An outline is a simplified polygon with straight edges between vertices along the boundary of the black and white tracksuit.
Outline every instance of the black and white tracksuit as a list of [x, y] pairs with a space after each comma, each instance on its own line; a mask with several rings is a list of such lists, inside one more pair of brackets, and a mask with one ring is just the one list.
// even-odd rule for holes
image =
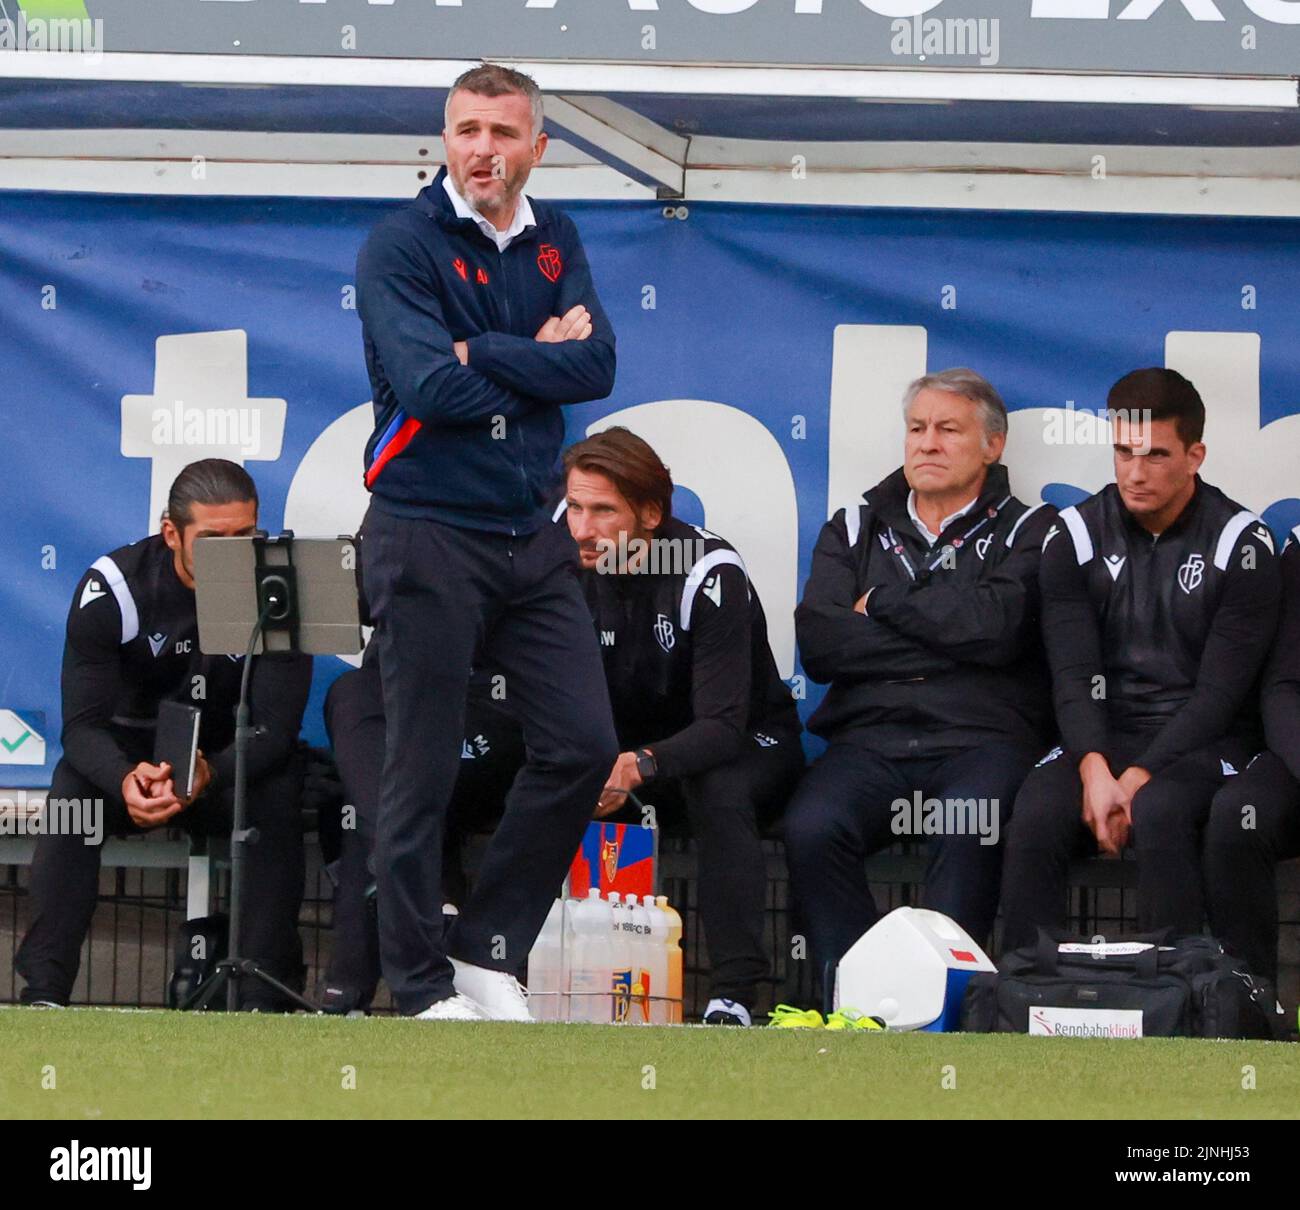
[[1273, 650], [1263, 678], [1261, 709], [1266, 746], [1238, 776], [1229, 778], [1213, 797], [1205, 832], [1203, 852], [1207, 917], [1212, 931], [1229, 952], [1244, 959], [1253, 972], [1276, 981], [1278, 957], [1277, 861], [1300, 856], [1300, 529], [1291, 533], [1279, 561], [1282, 584], [1282, 611]]
[[[1056, 518], [1051, 506], [1028, 507], [1012, 495], [1006, 468], [991, 466], [980, 496], [930, 544], [909, 517], [909, 488], [901, 468], [864, 495], [862, 502], [840, 511], [822, 528], [796, 621], [804, 670], [831, 687], [808, 725], [831, 744], [802, 780], [786, 817], [786, 843], [796, 901], [817, 965], [836, 961], [879, 916], [862, 867], [866, 856], [908, 835], [895, 829], [895, 803], [919, 793], [928, 798], [983, 801], [996, 811], [999, 834], [1021, 780], [1046, 745], [1050, 730], [1047, 681], [1038, 638], [1037, 567], [1043, 534]], [[990, 829], [983, 836], [969, 832], [931, 837], [925, 904], [953, 917], [981, 941], [991, 927], [996, 906], [1001, 847]], [[869, 589], [865, 616], [853, 607]]]
[[1192, 499], [1174, 523], [1156, 537], [1139, 525], [1112, 484], [1074, 508], [1065, 509], [1044, 542], [1040, 574], [1044, 632], [1061, 743], [1027, 779], [1016, 802], [1004, 875], [1005, 947], [1031, 944], [1038, 926], [1064, 926], [1069, 860], [1096, 847], [1081, 817], [1080, 761], [1090, 751], [1104, 754], [1116, 775], [1133, 765], [1154, 775], [1133, 799], [1131, 842], [1138, 856], [1138, 918], [1143, 930], [1170, 926], [1183, 934], [1199, 931], [1205, 914], [1200, 843], [1212, 797], [1226, 781], [1241, 772], [1259, 747], [1256, 681], [1274, 636], [1279, 606], [1279, 578], [1273, 538], [1262, 520], [1198, 478]]
[[[766, 878], [760, 823], [780, 812], [803, 764], [799, 718], [788, 686], [780, 679], [769, 644], [764, 611], [738, 551], [712, 532], [668, 518], [655, 534], [667, 554], [658, 573], [583, 571], [582, 583], [600, 646], [621, 751], [650, 748], [657, 765], [656, 777], [635, 792], [658, 815], [682, 805], [699, 849], [699, 905], [711, 961], [711, 994], [754, 1007], [771, 962], [762, 942]], [[640, 812], [631, 806], [613, 819], [641, 822]], [[558, 526], [567, 526], [562, 510], [556, 514]]]
[[[194, 592], [175, 573], [173, 553], [159, 534], [101, 556], [78, 582], [68, 616], [62, 670], [63, 754], [54, 771], [49, 798], [103, 799], [106, 834], [119, 835], [141, 831], [130, 818], [121, 794], [122, 780], [141, 760], [154, 761], [154, 730], [160, 701], [177, 700], [202, 708], [199, 745], [215, 774], [209, 789], [170, 821], [196, 834], [229, 834], [233, 822], [234, 718], [244, 658], [200, 653]], [[247, 758], [249, 824], [258, 830], [258, 843], [247, 845], [242, 951], [291, 987], [302, 987], [302, 953], [297, 924], [304, 880], [300, 797], [302, 773], [296, 753], [312, 672], [311, 657], [299, 654], [266, 654], [255, 657], [250, 683], [250, 710], [256, 729]], [[96, 904], [101, 850], [77, 835], [43, 835], [38, 839], [31, 875], [32, 921], [14, 963], [27, 983], [22, 999], [67, 1002], [78, 970], [81, 948]], [[276, 1008], [275, 995], [250, 982], [241, 993], [246, 1007]]]

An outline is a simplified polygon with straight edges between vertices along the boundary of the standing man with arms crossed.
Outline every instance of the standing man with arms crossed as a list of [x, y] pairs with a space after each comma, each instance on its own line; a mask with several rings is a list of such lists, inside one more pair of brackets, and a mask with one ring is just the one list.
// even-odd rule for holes
[[1034, 944], [1038, 927], [1064, 927], [1069, 861], [1089, 850], [1115, 854], [1131, 842], [1138, 856], [1137, 923], [1143, 931], [1171, 927], [1178, 935], [1200, 932], [1204, 914], [1201, 837], [1215, 792], [1242, 769], [1260, 746], [1254, 696], [1257, 676], [1272, 642], [1279, 609], [1279, 577], [1271, 533], [1259, 518], [1201, 480], [1205, 407], [1193, 384], [1172, 369], [1150, 368], [1130, 372], [1112, 387], [1107, 400], [1114, 429], [1115, 483], [1063, 513], [1044, 539], [1040, 572], [1044, 635], [1062, 744], [1041, 761], [1025, 781], [1015, 804], [1003, 881], [1004, 950]]
[[[486, 64], [461, 75], [447, 97], [444, 136], [447, 165], [413, 202], [376, 225], [357, 259], [358, 302], [377, 423], [364, 458], [372, 501], [362, 527], [364, 588], [376, 626], [387, 732], [376, 846], [381, 963], [400, 1013], [433, 1019], [529, 1019], [523, 991], [512, 974], [535, 940], [618, 752], [600, 657], [578, 582], [574, 543], [547, 520], [544, 504], [556, 488], [564, 422], [559, 405], [603, 398], [613, 389], [614, 335], [596, 295], [577, 229], [563, 213], [522, 193], [545, 148], [541, 94], [530, 77]], [[507, 699], [522, 722], [528, 754], [468, 901], [444, 944], [442, 930], [441, 854], [446, 813], [459, 767], [470, 666], [481, 658], [503, 672]]]

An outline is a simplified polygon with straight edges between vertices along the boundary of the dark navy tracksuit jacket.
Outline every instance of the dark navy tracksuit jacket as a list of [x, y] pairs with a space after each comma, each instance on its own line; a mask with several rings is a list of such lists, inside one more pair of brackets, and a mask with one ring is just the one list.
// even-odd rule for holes
[[[458, 218], [443, 187], [445, 167], [410, 205], [387, 216], [372, 230], [357, 259], [357, 296], [375, 413], [375, 430], [365, 452], [365, 476], [376, 507], [392, 515], [424, 517], [463, 527], [512, 533], [535, 532], [546, 518], [545, 503], [558, 486], [558, 455], [565, 435], [561, 405], [601, 399], [613, 389], [616, 338], [595, 292], [585, 253], [573, 221], [551, 205], [530, 199], [536, 221], [501, 253], [471, 219]], [[581, 303], [589, 310], [594, 331], [586, 341], [543, 343], [534, 338], [545, 321]], [[468, 341], [469, 365], [461, 366], [452, 347], [458, 341]]]

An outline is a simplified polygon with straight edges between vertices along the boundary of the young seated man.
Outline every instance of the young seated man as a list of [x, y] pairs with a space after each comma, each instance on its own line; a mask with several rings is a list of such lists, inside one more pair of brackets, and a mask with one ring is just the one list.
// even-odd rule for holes
[[[250, 535], [257, 528], [258, 498], [254, 483], [242, 466], [210, 458], [185, 467], [172, 485], [161, 532], [100, 557], [77, 583], [68, 615], [62, 674], [63, 754], [54, 771], [48, 798], [102, 805], [106, 835], [143, 832], [170, 823], [196, 834], [229, 836], [233, 823], [234, 721], [245, 657], [205, 656], [199, 650], [193, 555], [199, 537]], [[304, 883], [298, 738], [311, 680], [312, 658], [296, 653], [256, 655], [250, 680], [250, 709], [257, 730], [247, 756], [248, 818], [259, 839], [246, 847], [241, 950], [286, 986], [300, 992], [304, 975], [298, 919]], [[31, 923], [15, 959], [15, 969], [27, 981], [20, 998], [25, 1004], [67, 1005], [98, 894], [101, 849], [77, 834], [47, 832], [39, 836], [30, 874]], [[170, 767], [154, 764], [154, 730], [160, 702], [179, 701], [201, 707], [200, 754], [191, 795], [181, 796]], [[241, 1008], [273, 1011], [291, 1006], [260, 981], [244, 980], [241, 987]]]
[[1214, 796], [1205, 833], [1203, 853], [1207, 915], [1211, 930], [1230, 953], [1244, 960], [1253, 973], [1277, 983], [1279, 929], [1276, 866], [1279, 861], [1300, 856], [1300, 526], [1289, 536], [1279, 560], [1282, 589], [1282, 614], [1260, 697], [1266, 747], [1236, 776], [1229, 778]]
[[1068, 868], [1072, 857], [1096, 851], [1114, 855], [1131, 843], [1138, 857], [1138, 929], [1199, 933], [1205, 916], [1201, 839], [1215, 793], [1243, 769], [1261, 745], [1253, 689], [1274, 635], [1279, 605], [1279, 579], [1272, 535], [1260, 519], [1201, 479], [1205, 407], [1193, 384], [1172, 369], [1152, 368], [1130, 372], [1113, 386], [1107, 399], [1113, 422], [1115, 483], [1066, 511], [1044, 540], [1040, 573], [1044, 634], [1062, 743], [1029, 774], [1015, 803], [1003, 881], [1004, 949], [1034, 944], [1039, 927], [1064, 927]]

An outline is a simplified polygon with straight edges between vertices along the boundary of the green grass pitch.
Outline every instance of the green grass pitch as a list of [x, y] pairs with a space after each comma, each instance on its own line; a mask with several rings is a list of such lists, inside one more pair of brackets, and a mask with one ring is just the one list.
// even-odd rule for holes
[[1278, 1118], [1300, 1118], [1300, 1045], [1273, 1043], [1149, 1039], [1134, 1041], [1066, 1040], [1003, 1036], [841, 1033], [812, 1030], [664, 1028], [424, 1022], [400, 1019], [201, 1015], [96, 1009], [0, 1011], [0, 1118], [480, 1118], [484, 1117], [623, 1118]]

